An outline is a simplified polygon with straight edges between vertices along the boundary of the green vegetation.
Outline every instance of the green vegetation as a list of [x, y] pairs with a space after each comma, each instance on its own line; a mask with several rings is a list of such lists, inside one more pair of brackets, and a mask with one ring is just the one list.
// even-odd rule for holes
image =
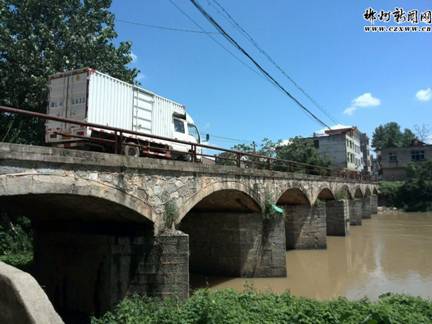
[[176, 205], [174, 201], [169, 201], [165, 204], [164, 217], [165, 229], [173, 229], [176, 222], [178, 218], [178, 210]]
[[0, 231], [0, 255], [6, 255], [25, 254], [32, 251], [32, 243], [31, 224], [29, 219], [25, 217], [20, 217], [15, 220], [11, 220], [6, 214], [1, 214]]
[[33, 261], [33, 253], [31, 252], [27, 252], [25, 253], [14, 254], [2, 255], [0, 257], [0, 261], [4, 262], [8, 264], [24, 271], [29, 272], [31, 268]]
[[274, 219], [277, 217], [284, 217], [284, 210], [281, 208], [277, 206], [275, 200], [274, 202], [271, 195], [269, 192], [265, 192], [265, 207], [263, 215], [262, 214], [264, 220]]
[[411, 163], [407, 169], [407, 180], [404, 182], [394, 182], [384, 181], [380, 183], [380, 194], [386, 205], [401, 208], [407, 211], [432, 211], [432, 161], [426, 161], [422, 163]]
[[416, 135], [409, 129], [406, 129], [402, 132], [398, 123], [394, 122], [390, 122], [383, 125], [378, 126], [375, 130], [372, 137], [372, 147], [377, 151], [381, 150], [385, 148], [398, 147], [404, 147], [409, 146], [414, 139], [416, 139]]
[[[299, 137], [290, 138], [289, 143], [283, 144], [281, 140], [274, 142], [268, 138], [263, 139], [261, 144], [258, 148], [253, 144], [241, 144], [233, 146], [232, 149], [235, 150], [250, 153], [254, 153], [269, 157], [284, 160], [288, 160], [308, 164], [321, 167], [328, 167], [330, 164], [330, 160], [322, 157], [314, 146], [313, 141]], [[273, 170], [282, 171], [287, 171], [304, 172], [321, 174], [327, 170], [317, 171], [319, 170], [313, 170], [307, 166], [290, 165], [280, 162], [272, 162], [271, 166]], [[241, 157], [241, 162], [249, 167], [261, 168], [265, 168], [269, 165], [266, 159], [250, 157]], [[235, 165], [238, 157], [233, 153], [225, 153], [219, 154], [215, 163], [229, 165]]]
[[[49, 75], [62, 71], [86, 67], [94, 68], [131, 83], [138, 74], [138, 70], [127, 67], [132, 60], [130, 42], [119, 42], [118, 47], [115, 43], [117, 36], [114, 27], [114, 16], [109, 10], [112, 0], [88, 0], [84, 1], [74, 0], [0, 0], [0, 105], [12, 106], [38, 112], [45, 112], [47, 105], [47, 83]], [[43, 144], [44, 121], [19, 117], [8, 114], [0, 114], [0, 141], [36, 144]]]
[[366, 323], [370, 324], [387, 323], [432, 323], [432, 301], [419, 298], [400, 295], [384, 295], [376, 303], [368, 300], [352, 301], [342, 298], [330, 301], [319, 301], [291, 296], [288, 292], [280, 295], [259, 293], [252, 290], [238, 293], [230, 289], [215, 291], [204, 290], [197, 290], [186, 302], [171, 300], [162, 301], [136, 296], [125, 300], [117, 306], [113, 312], [109, 312], [99, 319], [93, 318], [92, 323], [202, 323], [312, 323]]
[[399, 199], [399, 195], [400, 189], [404, 183], [403, 181], [383, 181], [379, 182], [379, 193], [380, 199], [383, 203], [386, 206], [391, 207], [395, 207], [398, 203]]
[[6, 213], [2, 213], [0, 217], [0, 261], [2, 261], [23, 270], [29, 270], [33, 257], [33, 250], [32, 237], [31, 224], [29, 219], [25, 217], [20, 217], [15, 220], [11, 220]]

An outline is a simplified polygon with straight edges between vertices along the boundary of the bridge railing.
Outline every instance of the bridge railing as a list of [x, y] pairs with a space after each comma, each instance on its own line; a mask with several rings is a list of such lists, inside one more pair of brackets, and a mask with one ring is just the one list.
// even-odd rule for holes
[[[138, 146], [140, 150], [145, 151], [146, 147], [138, 141], [134, 144], [125, 140], [131, 136], [137, 136], [164, 141], [170, 143], [176, 143], [191, 146], [188, 154], [191, 162], [197, 163], [202, 162], [203, 158], [208, 158], [216, 164], [231, 165], [246, 168], [265, 169], [286, 172], [301, 173], [325, 176], [364, 181], [372, 181], [371, 177], [365, 174], [345, 169], [340, 169], [320, 166], [289, 160], [280, 159], [254, 153], [234, 150], [201, 143], [196, 143], [140, 132], [108, 126], [80, 121], [68, 118], [59, 117], [6, 106], [0, 106], [0, 112], [11, 114], [15, 114], [37, 119], [48, 120], [87, 127], [97, 130], [102, 130], [112, 135], [108, 137], [89, 137], [72, 134], [68, 134], [58, 133], [66, 138], [93, 143], [98, 143], [102, 144], [106, 147], [112, 148], [112, 153], [120, 154], [126, 145]], [[152, 148], [152, 149], [169, 156], [167, 153], [179, 153], [168, 147]], [[197, 150], [198, 147], [209, 150], [219, 152], [218, 154], [207, 154]]]

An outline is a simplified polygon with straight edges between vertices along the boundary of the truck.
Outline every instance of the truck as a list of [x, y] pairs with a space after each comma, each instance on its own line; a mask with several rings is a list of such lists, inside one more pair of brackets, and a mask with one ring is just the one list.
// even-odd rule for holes
[[[122, 134], [121, 141], [121, 153], [130, 156], [145, 156], [180, 159], [190, 159], [192, 145], [149, 137], [144, 135], [154, 135], [169, 139], [198, 144], [201, 141], [199, 131], [184, 105], [158, 95], [139, 86], [125, 82], [90, 68], [85, 68], [57, 73], [49, 77], [48, 85], [49, 93], [47, 112], [48, 115], [71, 119], [82, 122], [117, 128], [135, 132], [135, 134]], [[101, 128], [48, 120], [45, 125], [45, 142], [51, 146], [95, 150], [109, 152], [114, 150], [114, 141], [118, 141], [114, 131]], [[201, 153], [199, 146], [194, 153]]]

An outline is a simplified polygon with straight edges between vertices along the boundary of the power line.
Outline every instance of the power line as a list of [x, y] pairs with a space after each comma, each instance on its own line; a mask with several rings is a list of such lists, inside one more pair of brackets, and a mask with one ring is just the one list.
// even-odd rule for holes
[[332, 128], [328, 125], [306, 107], [296, 98], [288, 91], [275, 79], [271, 76], [269, 72], [264, 69], [248, 52], [239, 45], [235, 39], [231, 36], [216, 22], [214, 18], [209, 15], [195, 0], [190, 0], [192, 3], [205, 18], [235, 47], [252, 62], [271, 83], [276, 86], [292, 100], [304, 111], [316, 121], [320, 124], [330, 129]]
[[211, 32], [203, 30], [196, 30], [180, 28], [169, 27], [165, 26], [148, 24], [137, 22], [120, 19], [116, 19], [118, 22], [135, 25], [151, 28], [169, 31], [184, 32], [188, 33], [209, 34], [219, 34], [216, 32]]
[[[212, 35], [213, 34], [205, 34], [209, 37], [217, 44], [222, 48], [235, 59], [244, 66], [259, 76], [262, 77], [262, 75], [257, 71], [239, 58], [225, 46]], [[202, 31], [206, 30], [200, 25], [197, 22], [172, 0], [169, 0], [172, 5], [189, 20]]]
[[[253, 44], [255, 48], [265, 56], [285, 77], [300, 91], [323, 113], [332, 121], [336, 124], [339, 124], [332, 115], [298, 84], [266, 51], [260, 46], [257, 42], [231, 15], [217, 0], [212, 0], [220, 9], [225, 15], [234, 27], [238, 29], [243, 35], [246, 38]], [[211, 6], [211, 2], [208, 0], [208, 2]], [[216, 8], [220, 12], [220, 11]]]
[[210, 138], [214, 138], [228, 141], [240, 143], [251, 143], [256, 142], [252, 140], [240, 139], [228, 137], [212, 134], [210, 132]]

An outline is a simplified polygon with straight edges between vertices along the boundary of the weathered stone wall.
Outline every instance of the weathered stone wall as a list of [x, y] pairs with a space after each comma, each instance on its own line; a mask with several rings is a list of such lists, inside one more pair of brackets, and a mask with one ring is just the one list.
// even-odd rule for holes
[[189, 297], [189, 236], [179, 231], [168, 233], [163, 233], [156, 236], [151, 251], [140, 258], [139, 263], [127, 294], [137, 293], [141, 295], [145, 295], [157, 297], [173, 297], [183, 299]]
[[378, 210], [378, 195], [373, 195], [370, 197], [371, 201], [371, 213], [373, 214], [377, 214]]
[[348, 202], [345, 200], [327, 200], [326, 203], [326, 217], [327, 231], [327, 235], [334, 236], [344, 236], [348, 235], [349, 231], [349, 214], [347, 213], [348, 209], [347, 206]]
[[326, 248], [326, 215], [325, 204], [321, 203], [311, 207], [307, 205], [287, 205], [282, 207], [285, 209], [286, 229], [285, 227], [286, 235], [286, 249], [315, 249]]
[[371, 211], [371, 196], [367, 196], [362, 199], [362, 219], [370, 219], [371, 217], [372, 212]]
[[278, 277], [286, 275], [285, 245], [285, 230], [283, 218], [264, 220], [260, 213], [225, 212], [212, 212], [192, 211], [184, 218], [180, 225], [181, 230], [189, 234], [190, 242], [190, 268], [192, 272], [217, 275], [249, 277]]
[[135, 293], [157, 297], [176, 296], [183, 298], [188, 296], [189, 273], [188, 264], [188, 236], [180, 233], [169, 236], [165, 235], [154, 237], [151, 229], [136, 230], [124, 229], [121, 224], [108, 228], [64, 224], [38, 224], [35, 231], [35, 258], [35, 275], [53, 302], [56, 309], [68, 320], [77, 321], [83, 320], [91, 314], [99, 315], [105, 312], [128, 295]]
[[349, 200], [350, 210], [350, 225], [362, 225], [362, 216], [363, 200], [361, 199], [351, 199], [353, 200]]
[[131, 221], [149, 220], [154, 223], [156, 232], [162, 230], [164, 207], [168, 201], [175, 202], [179, 209], [179, 222], [197, 203], [210, 194], [219, 190], [238, 190], [250, 196], [263, 208], [266, 193], [270, 194], [275, 203], [289, 188], [299, 188], [312, 206], [322, 190], [327, 189], [331, 191], [333, 196], [343, 188], [347, 188], [352, 197], [357, 189], [364, 194], [368, 187], [370, 192], [375, 188], [373, 184], [347, 179], [272, 171], [240, 168], [228, 166], [208, 165], [144, 158], [135, 158], [118, 155], [53, 148], [0, 143], [0, 197], [19, 195], [36, 195], [57, 194], [99, 198], [134, 211], [134, 214], [119, 212], [118, 216]]

